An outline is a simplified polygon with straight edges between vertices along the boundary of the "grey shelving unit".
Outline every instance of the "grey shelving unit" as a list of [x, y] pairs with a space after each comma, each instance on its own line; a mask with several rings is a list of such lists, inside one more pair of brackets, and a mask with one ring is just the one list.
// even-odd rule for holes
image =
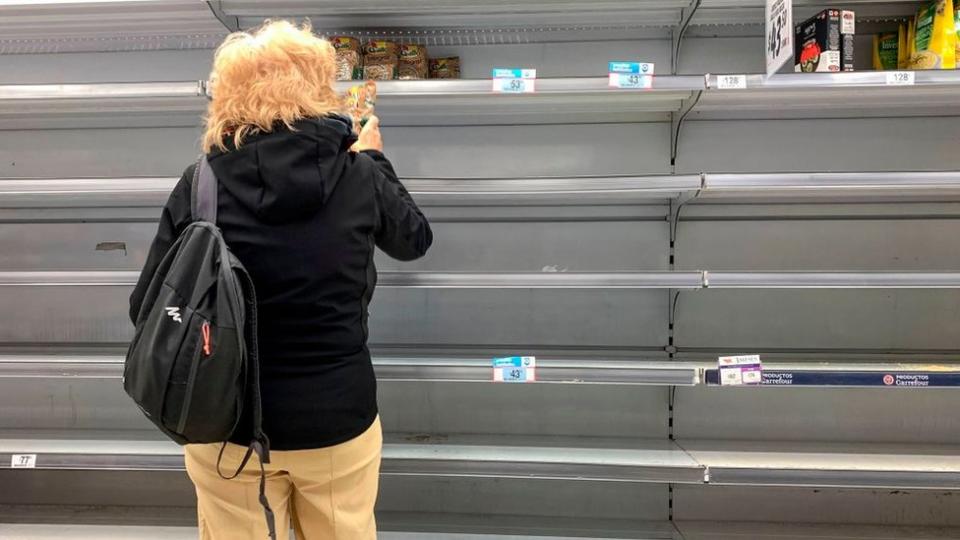
[[[317, 32], [421, 42], [435, 55], [460, 54], [465, 79], [381, 82], [378, 103], [388, 150], [406, 184], [434, 223], [437, 244], [426, 259], [405, 265], [378, 256], [380, 286], [371, 309], [371, 339], [386, 437], [379, 519], [385, 540], [498, 540], [588, 538], [704, 540], [960, 538], [960, 361], [960, 250], [960, 170], [955, 133], [960, 109], [960, 71], [918, 72], [911, 86], [888, 86], [883, 72], [762, 76], [762, 3], [754, 0], [524, 1], [435, 0], [142, 2], [122, 1], [0, 5], [0, 394], [0, 485], [0, 538], [180, 539], [195, 536], [192, 490], [183, 473], [182, 450], [157, 434], [121, 390], [123, 354], [131, 334], [125, 306], [167, 196], [196, 154], [213, 47], [229, 32], [269, 17], [310, 18]], [[758, 352], [765, 362], [764, 384], [746, 389], [718, 386], [717, 356]], [[655, 61], [657, 74], [649, 91], [612, 90], [605, 75], [607, 60]], [[914, 10], [916, 3], [856, 0], [858, 27], [864, 34], [887, 28]], [[494, 66], [538, 68], [537, 93], [519, 96], [492, 95], [488, 75]], [[492, 356], [537, 355], [537, 383], [509, 386], [492, 382]], [[796, 0], [795, 19], [841, 3]], [[720, 89], [717, 74], [744, 74], [746, 89]], [[11, 467], [22, 454], [36, 460], [32, 469]], [[869, 52], [869, 35], [856, 42]]]

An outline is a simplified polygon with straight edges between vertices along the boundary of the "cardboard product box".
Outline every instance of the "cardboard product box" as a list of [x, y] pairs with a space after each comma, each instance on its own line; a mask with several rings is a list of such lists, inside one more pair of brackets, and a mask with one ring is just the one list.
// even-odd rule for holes
[[855, 23], [855, 13], [852, 11], [829, 9], [821, 12], [795, 27], [795, 72], [828, 72], [853, 71]]

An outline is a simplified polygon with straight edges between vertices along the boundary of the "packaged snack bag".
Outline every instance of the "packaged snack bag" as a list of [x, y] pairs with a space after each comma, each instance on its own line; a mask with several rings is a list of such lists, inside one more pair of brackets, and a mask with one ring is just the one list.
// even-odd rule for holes
[[344, 97], [345, 111], [353, 121], [355, 131], [359, 132], [362, 127], [366, 122], [374, 113], [377, 92], [376, 83], [371, 80], [363, 84], [353, 86], [349, 89]]
[[360, 79], [362, 75], [361, 54], [361, 46], [359, 40], [346, 36], [333, 36], [331, 42], [336, 50], [337, 60], [337, 80], [349, 80]]
[[952, 0], [934, 0], [921, 6], [917, 12], [908, 68], [917, 70], [938, 69], [956, 69], [956, 52], [957, 40], [956, 17]]
[[425, 46], [413, 44], [401, 44], [399, 54], [399, 66], [398, 70], [400, 79], [425, 79], [429, 76], [427, 51]]
[[395, 42], [384, 40], [371, 40], [364, 46], [363, 69], [363, 78], [370, 80], [389, 80], [397, 78], [398, 72], [399, 60], [398, 56], [399, 48]]
[[460, 72], [460, 57], [445, 57], [443, 58], [434, 58], [429, 60], [429, 72], [430, 78], [441, 79], [459, 79], [461, 75]]

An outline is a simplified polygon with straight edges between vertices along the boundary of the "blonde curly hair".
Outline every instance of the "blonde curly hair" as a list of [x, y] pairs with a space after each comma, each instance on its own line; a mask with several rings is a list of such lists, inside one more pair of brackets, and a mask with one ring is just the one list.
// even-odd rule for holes
[[298, 27], [287, 21], [268, 21], [250, 32], [236, 32], [229, 35], [216, 51], [209, 80], [211, 98], [204, 120], [205, 128], [201, 147], [206, 154], [216, 147], [226, 152], [225, 138], [231, 135], [235, 147], [239, 147], [247, 136], [260, 132], [271, 132], [279, 121], [288, 127], [301, 118], [322, 116], [342, 110], [342, 101], [333, 87], [336, 77], [336, 56], [334, 48], [328, 41], [314, 35], [308, 22]]

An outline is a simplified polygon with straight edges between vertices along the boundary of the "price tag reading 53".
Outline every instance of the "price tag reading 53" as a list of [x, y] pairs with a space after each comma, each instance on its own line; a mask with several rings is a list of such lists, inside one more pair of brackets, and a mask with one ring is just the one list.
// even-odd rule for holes
[[505, 358], [495, 358], [493, 361], [493, 376], [495, 382], [506, 382], [517, 383], [536, 382], [536, 376], [535, 371], [536, 361], [535, 357], [509, 357]]
[[535, 93], [536, 69], [502, 68], [496, 68], [492, 70], [493, 88], [493, 93]]
[[651, 63], [627, 62], [608, 62], [609, 82], [609, 86], [617, 88], [648, 89], [652, 88], [655, 64]]

